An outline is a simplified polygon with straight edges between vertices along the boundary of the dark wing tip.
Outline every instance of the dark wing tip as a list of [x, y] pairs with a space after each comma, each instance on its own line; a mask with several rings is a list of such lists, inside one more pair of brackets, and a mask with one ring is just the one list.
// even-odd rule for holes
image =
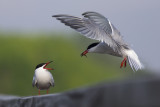
[[55, 85], [54, 81], [53, 83], [50, 83], [50, 84], [53, 88]]
[[62, 17], [67, 15], [61, 14], [57, 14], [59, 15], [52, 15], [52, 17], [57, 17], [55, 18], [59, 17]]
[[52, 15], [52, 17], [57, 17], [55, 18], [60, 17], [64, 15], [62, 15]]
[[52, 15], [52, 17], [56, 17], [58, 15]]
[[32, 87], [35, 87], [36, 84], [33, 82], [32, 83]]
[[86, 12], [85, 12], [82, 14], [83, 16], [87, 14], [93, 13], [97, 13], [98, 12], [88, 11]]

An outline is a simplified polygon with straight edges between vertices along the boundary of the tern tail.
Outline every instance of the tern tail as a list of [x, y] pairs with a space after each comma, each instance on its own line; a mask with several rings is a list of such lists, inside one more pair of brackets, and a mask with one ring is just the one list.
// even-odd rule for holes
[[144, 67], [142, 63], [140, 61], [137, 55], [134, 51], [135, 50], [125, 50], [126, 55], [127, 53], [127, 58], [128, 62], [131, 67], [133, 71], [137, 71], [143, 69]]

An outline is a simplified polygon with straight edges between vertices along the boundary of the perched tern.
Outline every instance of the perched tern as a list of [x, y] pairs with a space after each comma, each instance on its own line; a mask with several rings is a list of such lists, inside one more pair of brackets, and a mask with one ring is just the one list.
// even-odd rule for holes
[[33, 77], [32, 85], [33, 87], [36, 86], [39, 90], [39, 96], [40, 94], [40, 90], [47, 90], [47, 95], [48, 93], [48, 91], [51, 85], [52, 86], [54, 87], [54, 80], [52, 74], [48, 71], [51, 70], [55, 70], [52, 68], [46, 68], [46, 66], [52, 62], [54, 61], [51, 61], [46, 63], [41, 63], [37, 65], [35, 69], [35, 73]]
[[82, 14], [85, 17], [81, 18], [77, 17], [63, 14], [55, 15], [51, 16], [54, 17], [58, 20], [59, 20], [67, 26], [68, 26], [74, 29], [80, 33], [88, 38], [89, 38], [101, 41], [97, 43], [94, 43], [88, 46], [87, 50], [86, 50], [80, 55], [82, 56], [86, 56], [87, 53], [97, 53], [108, 54], [119, 57], [122, 57], [123, 59], [120, 66], [122, 68], [123, 66], [126, 67], [127, 60], [133, 71], [136, 71], [143, 68], [143, 66], [134, 50], [130, 48], [128, 44], [124, 42], [120, 33], [110, 21], [102, 15], [96, 12], [86, 12]]

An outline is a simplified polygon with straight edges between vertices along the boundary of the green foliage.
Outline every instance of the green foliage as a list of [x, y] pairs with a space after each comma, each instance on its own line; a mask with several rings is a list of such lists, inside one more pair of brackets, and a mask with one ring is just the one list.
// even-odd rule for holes
[[[113, 80], [118, 78], [123, 77], [127, 74], [132, 73], [131, 69], [129, 67], [121, 69], [119, 67], [122, 59], [118, 58], [112, 57], [108, 55], [92, 54], [88, 54], [88, 57], [80, 57], [80, 53], [84, 51], [90, 41], [85, 38], [79, 38], [79, 36], [74, 36], [74, 37], [67, 35], [62, 36], [57, 34], [51, 34], [45, 35], [41, 34], [37, 34], [37, 36], [34, 34], [1, 34], [0, 39], [0, 50], [1, 48], [0, 57], [0, 87], [1, 85], [0, 92], [2, 94], [10, 94], [22, 96], [37, 95], [37, 91], [36, 87], [33, 88], [31, 84], [35, 68], [36, 65], [43, 62], [47, 62], [53, 60], [54, 62], [48, 65], [56, 70], [51, 71], [55, 80], [55, 87], [50, 89], [50, 93], [62, 92], [67, 90], [71, 90], [71, 89], [85, 86], [89, 86], [105, 80]], [[70, 36], [67, 38], [64, 36]], [[46, 93], [44, 90], [42, 93]]]

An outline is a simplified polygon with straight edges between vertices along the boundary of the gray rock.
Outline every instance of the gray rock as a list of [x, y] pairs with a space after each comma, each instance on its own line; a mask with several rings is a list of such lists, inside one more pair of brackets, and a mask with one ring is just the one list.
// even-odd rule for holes
[[128, 79], [121, 81], [109, 83], [102, 83], [91, 87], [74, 90], [58, 94], [52, 94], [37, 96], [21, 97], [11, 96], [7, 96], [1, 95], [0, 98], [0, 107], [157, 107], [155, 106], [160, 107], [160, 78], [158, 77], [146, 77], [144, 78]]

